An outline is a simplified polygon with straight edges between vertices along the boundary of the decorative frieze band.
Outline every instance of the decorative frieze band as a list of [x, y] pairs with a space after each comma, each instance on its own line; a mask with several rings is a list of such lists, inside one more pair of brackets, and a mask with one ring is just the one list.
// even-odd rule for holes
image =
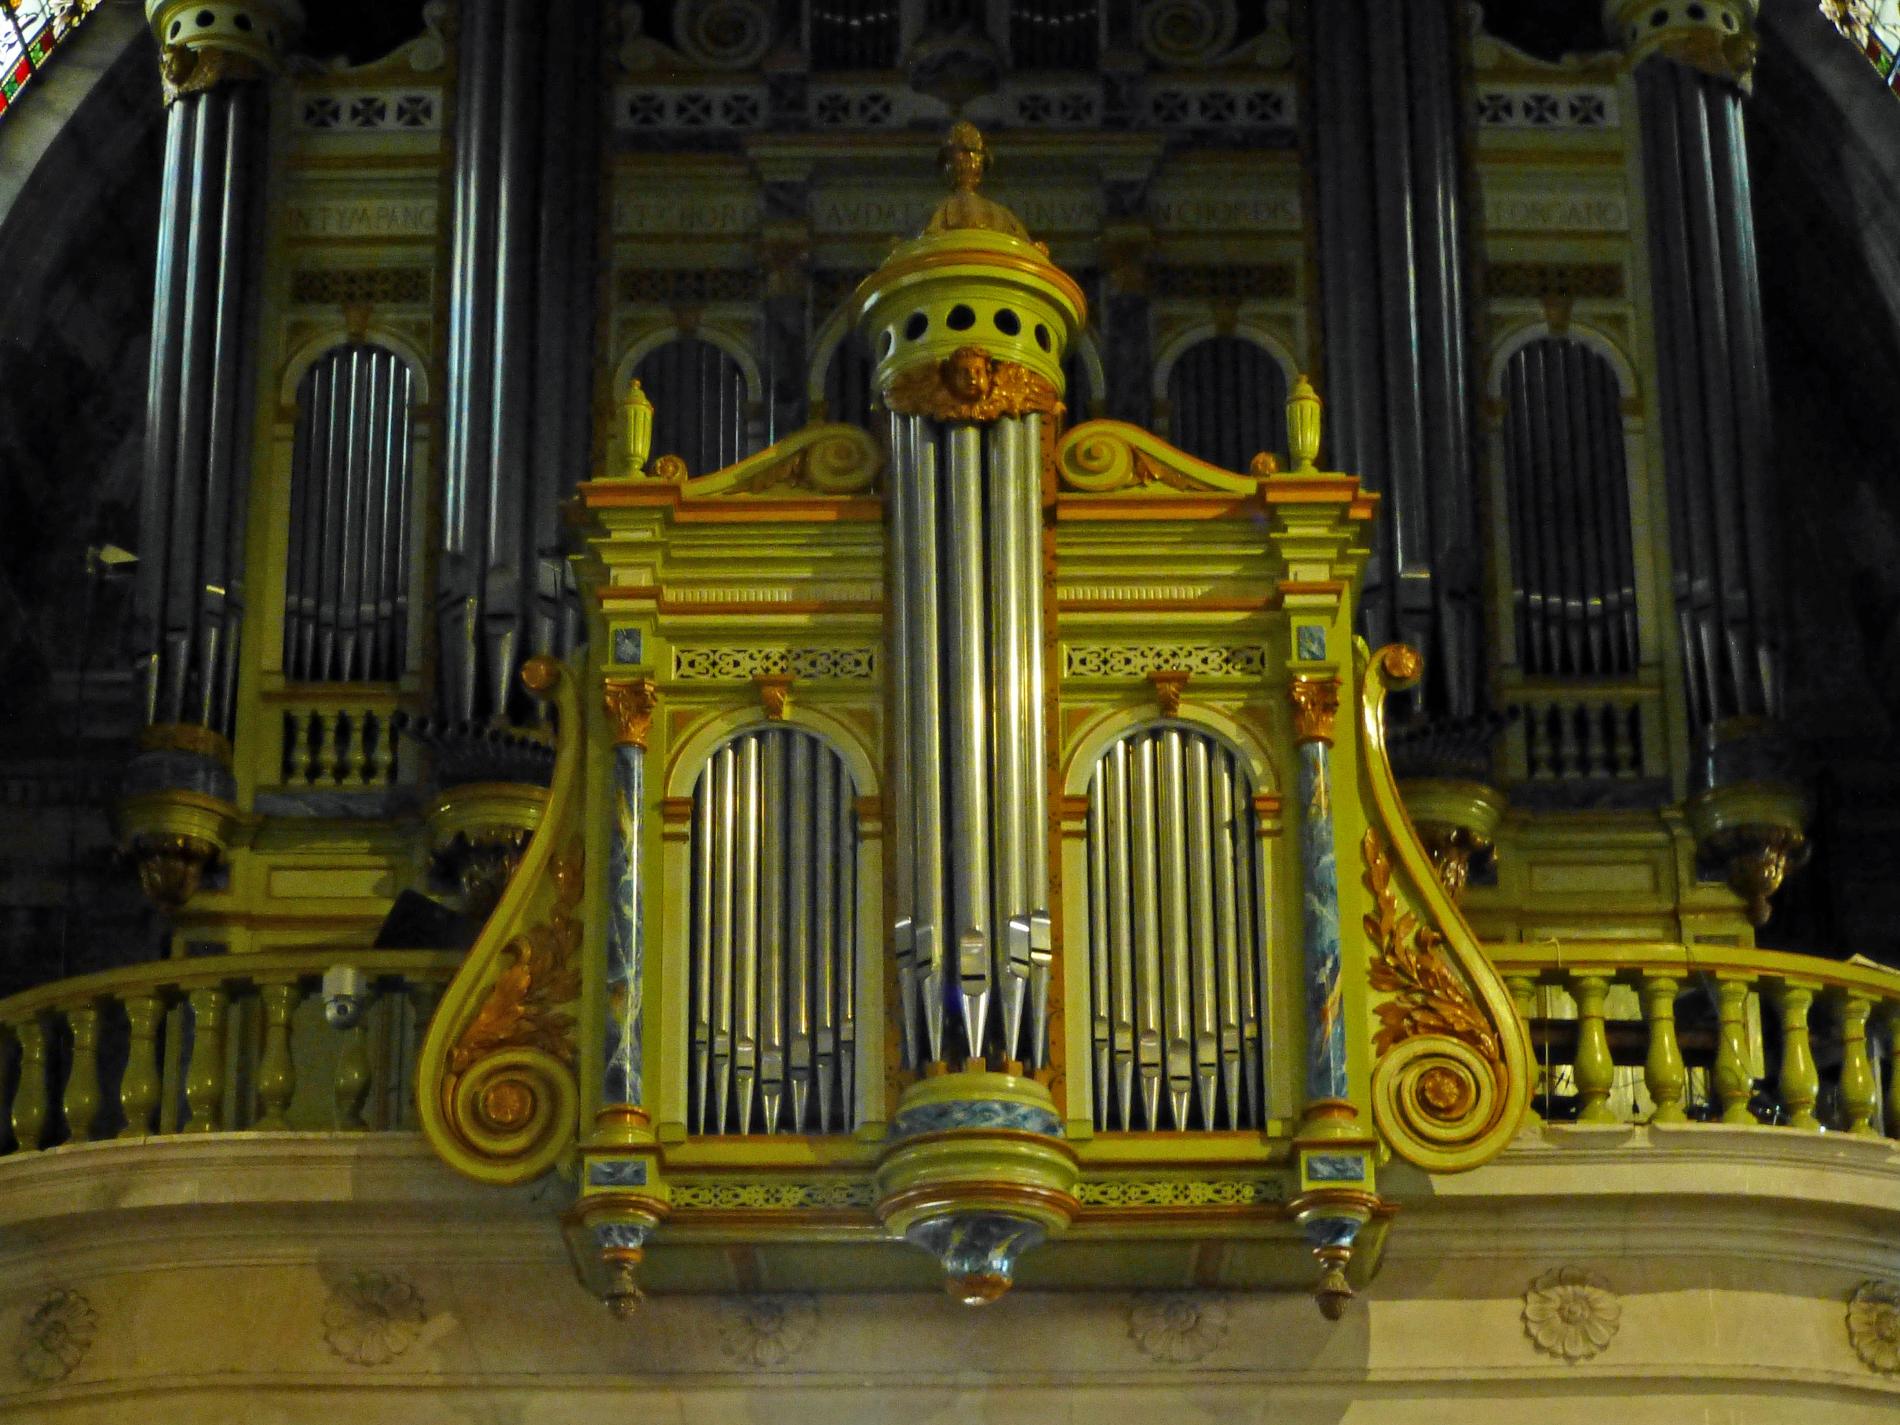
[[1231, 644], [1098, 643], [1064, 645], [1064, 676], [1114, 678], [1140, 678], [1159, 671], [1176, 670], [1204, 676], [1263, 677], [1265, 670], [1265, 649], [1257, 645]]
[[876, 676], [877, 649], [866, 647], [785, 649], [733, 647], [676, 648], [673, 676], [677, 681], [746, 681], [762, 676], [787, 675], [800, 679], [870, 680]]

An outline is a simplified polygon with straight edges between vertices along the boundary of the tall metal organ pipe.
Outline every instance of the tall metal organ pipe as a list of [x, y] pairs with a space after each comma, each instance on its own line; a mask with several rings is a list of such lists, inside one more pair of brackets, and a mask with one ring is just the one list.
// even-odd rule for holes
[[889, 416], [892, 454], [888, 547], [893, 681], [891, 759], [897, 887], [894, 932], [906, 1059], [913, 1067], [934, 1062], [1037, 1066], [1046, 1062], [1050, 963], [1048, 792], [1045, 729], [1042, 454], [1048, 424], [1061, 412], [1062, 357], [1086, 310], [1081, 290], [1032, 245], [1014, 215], [974, 191], [985, 161], [980, 136], [960, 124], [945, 149], [956, 186], [916, 240], [904, 245], [859, 289], [860, 326], [878, 359], [875, 382]]
[[224, 7], [212, 25], [187, 24], [184, 3], [151, 6], [150, 19], [159, 42], [167, 121], [154, 297], [136, 595], [137, 644], [146, 659], [145, 714], [148, 724], [188, 724], [225, 734], [232, 732], [250, 484], [247, 417], [253, 372], [249, 361], [259, 266], [268, 98], [264, 77], [278, 63], [278, 48], [302, 27], [302, 10], [293, 0], [252, 0]]
[[595, 263], [601, 87], [600, 7], [583, 5], [523, 6], [496, 0], [469, 0], [460, 12], [447, 366], [443, 512], [436, 607], [439, 715], [453, 725], [504, 720], [519, 697], [515, 670], [533, 653], [562, 653], [582, 636], [579, 612], [561, 549], [559, 502], [587, 472], [596, 300]]
[[1312, 135], [1319, 220], [1320, 270], [1333, 467], [1358, 471], [1386, 500], [1366, 575], [1362, 614], [1373, 646], [1400, 639], [1425, 653], [1424, 713], [1460, 720], [1480, 711], [1483, 693], [1482, 577], [1473, 430], [1474, 398], [1466, 336], [1470, 324], [1460, 148], [1459, 8], [1445, 0], [1329, 0], [1312, 8]]

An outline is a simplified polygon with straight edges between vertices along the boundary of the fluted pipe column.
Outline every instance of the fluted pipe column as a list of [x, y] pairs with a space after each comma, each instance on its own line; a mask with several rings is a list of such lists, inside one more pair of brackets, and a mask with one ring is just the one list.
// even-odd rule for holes
[[1473, 430], [1474, 402], [1466, 334], [1470, 328], [1460, 123], [1463, 102], [1455, 7], [1442, 0], [1327, 0], [1311, 7], [1311, 139], [1318, 212], [1319, 268], [1333, 461], [1385, 495], [1361, 603], [1363, 623], [1373, 646], [1401, 640], [1426, 655], [1421, 711], [1432, 720], [1471, 718], [1483, 711], [1482, 567]]
[[1770, 511], [1771, 407], [1743, 107], [1754, 59], [1757, 0], [1706, 0], [1696, 6], [1608, 0], [1604, 19], [1631, 55], [1640, 122], [1673, 590], [1687, 721], [1697, 745], [1688, 816], [1703, 851], [1727, 863], [1731, 881], [1757, 925], [1769, 918], [1769, 898], [1804, 852], [1805, 798], [1789, 770], [1775, 721], [1782, 715], [1782, 561]]
[[1062, 416], [1063, 352], [1083, 323], [1084, 296], [1008, 210], [976, 192], [989, 155], [971, 124], [955, 124], [942, 151], [953, 188], [916, 237], [900, 245], [858, 291], [861, 330], [878, 358], [874, 381], [891, 423], [888, 571], [892, 650], [890, 785], [896, 867], [892, 933], [906, 1067], [919, 1075], [900, 1095], [877, 1175], [877, 1214], [887, 1230], [936, 1256], [951, 1294], [973, 1305], [1008, 1290], [1017, 1258], [1074, 1218], [1076, 1166], [1050, 1092], [1030, 1074], [1050, 1062], [1048, 1003], [1052, 963], [1045, 693], [1043, 456], [1046, 425]]
[[207, 7], [170, 0], [149, 0], [145, 11], [158, 41], [167, 126], [154, 297], [137, 590], [137, 632], [146, 663], [146, 723], [189, 724], [228, 734], [233, 710], [249, 469], [245, 440], [255, 282], [261, 255], [261, 207], [269, 102], [265, 81], [303, 17], [294, 0], [250, 0]]
[[598, 238], [601, 6], [531, 6], [496, 0], [465, 0], [460, 8], [448, 332], [442, 544], [436, 595], [440, 716], [452, 725], [494, 723], [526, 711], [515, 689], [518, 664], [536, 653], [562, 654], [580, 640], [579, 608], [561, 550], [559, 502], [587, 473], [597, 297], [594, 256]]
[[268, 78], [304, 19], [296, 0], [222, 0], [216, 5], [147, 0], [146, 14], [160, 47], [160, 76], [167, 123], [155, 277], [135, 608], [135, 640], [143, 662], [146, 729], [123, 784], [119, 823], [149, 894], [168, 912], [181, 908], [221, 853], [236, 811], [231, 749], [243, 595], [246, 516], [250, 501], [249, 421], [269, 107]]

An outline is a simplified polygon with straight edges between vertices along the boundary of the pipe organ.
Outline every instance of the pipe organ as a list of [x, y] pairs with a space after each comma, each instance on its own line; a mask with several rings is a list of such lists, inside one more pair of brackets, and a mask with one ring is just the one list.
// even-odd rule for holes
[[[1082, 291], [982, 184], [990, 153], [973, 125], [955, 124], [941, 153], [952, 191], [856, 290], [884, 430], [816, 423], [722, 469], [696, 474], [660, 454], [645, 379], [628, 390], [621, 455], [580, 491], [581, 583], [596, 612], [585, 660], [533, 662], [527, 678], [555, 707], [556, 766], [519, 868], [432, 1024], [420, 1067], [423, 1127], [449, 1162], [486, 1181], [520, 1181], [571, 1155], [580, 1191], [564, 1222], [580, 1278], [620, 1314], [633, 1314], [644, 1286], [690, 1290], [718, 1252], [741, 1250], [773, 1279], [801, 1280], [869, 1233], [922, 1251], [870, 1269], [909, 1281], [927, 1259], [959, 1301], [994, 1301], [1024, 1273], [1073, 1286], [1135, 1282], [1125, 1244], [1149, 1230], [1115, 1204], [1153, 1202], [1232, 1255], [1231, 1286], [1308, 1281], [1331, 1317], [1373, 1269], [1392, 1208], [1376, 1177], [1391, 1153], [1433, 1172], [1483, 1162], [1513, 1132], [1530, 1080], [1524, 1033], [1403, 815], [1383, 743], [1386, 695], [1417, 679], [1416, 654], [1354, 646], [1352, 596], [1378, 503], [1353, 476], [1320, 470], [1320, 401], [1302, 377], [1285, 404], [1285, 458], [1227, 471], [1123, 422], [1067, 422], [1063, 360], [1087, 316]], [[1144, 652], [1130, 605], [1076, 592], [1214, 566], [1226, 571], [1232, 607], [1167, 606], [1226, 629], [1205, 651]], [[532, 1033], [557, 1008], [581, 1027], [569, 1042]], [[595, 883], [574, 867], [598, 853], [608, 869]]]
[[[183, 955], [402, 940], [397, 891], [443, 896], [427, 933], [474, 943], [428, 1024], [415, 1113], [442, 1159], [484, 1183], [566, 1174], [563, 1231], [581, 1281], [612, 1306], [728, 1281], [931, 1283], [983, 1303], [1012, 1285], [1310, 1287], [1331, 1316], [1371, 1277], [1406, 1191], [1495, 1156], [1521, 1121], [1534, 1079], [1523, 1018], [1476, 936], [1518, 943], [1610, 927], [1626, 940], [1744, 942], [1803, 846], [1805, 802], [1776, 758], [1781, 648], [1763, 490], [1767, 411], [1739, 105], [1744, 0], [1660, 8], [1625, 36], [1632, 60], [1538, 66], [1426, 5], [1337, 0], [1296, 35], [1278, 5], [1195, 38], [1154, 7], [808, 6], [806, 72], [780, 71], [770, 6], [740, 24], [606, 35], [600, 7], [466, 5], [458, 30], [361, 70], [267, 79], [298, 19], [290, 0], [229, 0], [167, 50], [168, 126], [137, 603], [150, 726], [126, 780], [120, 830]], [[923, 188], [921, 126], [951, 111], [996, 115], [1017, 159], [987, 187], [984, 138], [960, 118], [940, 150], [951, 191]], [[281, 219], [263, 209], [259, 144], [278, 94], [299, 95]], [[1109, 66], [1043, 91], [970, 35], [980, 19], [1028, 60]], [[178, 0], [149, 0], [156, 25], [198, 23]]]

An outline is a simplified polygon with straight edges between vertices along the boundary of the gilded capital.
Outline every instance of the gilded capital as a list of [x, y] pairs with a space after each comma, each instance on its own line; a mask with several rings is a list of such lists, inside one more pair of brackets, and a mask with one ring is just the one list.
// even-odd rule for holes
[[1610, 34], [1620, 41], [1634, 63], [1657, 54], [1746, 89], [1750, 86], [1758, 48], [1755, 25], [1760, 0], [1606, 0], [1603, 17]]
[[651, 678], [610, 679], [603, 685], [603, 697], [616, 744], [646, 748], [657, 697], [657, 685]]
[[1339, 681], [1331, 677], [1298, 677], [1289, 685], [1289, 696], [1293, 709], [1296, 743], [1321, 742], [1330, 745], [1333, 740], [1334, 724], [1339, 705]]
[[146, 17], [160, 48], [161, 89], [166, 106], [186, 95], [207, 92], [229, 82], [258, 79], [280, 68], [284, 50], [303, 28], [304, 12], [297, 0], [146, 0]]

